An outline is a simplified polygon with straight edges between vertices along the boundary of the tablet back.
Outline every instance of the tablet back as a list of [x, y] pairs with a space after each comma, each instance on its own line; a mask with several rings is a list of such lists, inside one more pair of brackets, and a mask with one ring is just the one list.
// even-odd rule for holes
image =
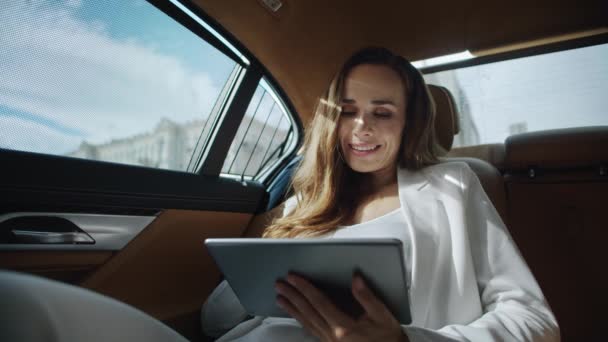
[[285, 278], [288, 272], [294, 272], [308, 279], [321, 289], [344, 311], [356, 317], [363, 312], [350, 291], [353, 273], [357, 270], [364, 278], [368, 284], [402, 324], [409, 324], [411, 321], [402, 244], [400, 240], [394, 239], [363, 238], [359, 239], [336, 239], [207, 239], [205, 243], [209, 251], [244, 307], [252, 315], [280, 317], [289, 317], [276, 303], [276, 293], [274, 286], [276, 280]]

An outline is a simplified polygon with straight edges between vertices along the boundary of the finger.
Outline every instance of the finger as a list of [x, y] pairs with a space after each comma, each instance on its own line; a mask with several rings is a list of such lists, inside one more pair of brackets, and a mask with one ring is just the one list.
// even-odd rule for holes
[[285, 311], [292, 317], [298, 321], [301, 325], [313, 335], [318, 338], [322, 338], [323, 336], [321, 331], [308, 319], [288, 300], [280, 295], [277, 295], [277, 305]]
[[295, 289], [288, 284], [279, 281], [275, 286], [278, 293], [292, 306], [294, 310], [296, 310], [299, 317], [301, 317], [312, 324], [318, 331], [323, 332], [328, 330], [329, 328], [328, 324], [312, 305]]
[[367, 285], [361, 276], [357, 275], [353, 276], [352, 292], [354, 296], [364, 309], [370, 319], [376, 322], [385, 322], [388, 320], [395, 320], [394, 316], [382, 301], [380, 301]]
[[353, 326], [355, 322], [351, 318], [341, 311], [327, 298], [323, 292], [318, 289], [311, 283], [303, 277], [293, 274], [288, 274], [287, 281], [303, 295], [306, 299], [319, 313], [328, 324], [333, 327], [332, 330], [339, 327], [346, 328]]

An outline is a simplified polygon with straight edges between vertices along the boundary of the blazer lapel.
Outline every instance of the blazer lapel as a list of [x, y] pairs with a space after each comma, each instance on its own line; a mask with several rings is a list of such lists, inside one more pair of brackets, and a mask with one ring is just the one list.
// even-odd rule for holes
[[411, 253], [410, 257], [412, 267], [410, 289], [409, 294], [412, 318], [412, 324], [418, 326], [426, 326], [429, 307], [429, 296], [433, 282], [435, 265], [437, 258], [437, 245], [434, 222], [436, 218], [437, 205], [429, 175], [425, 169], [418, 171], [409, 171], [405, 169], [399, 169], [398, 173], [399, 195], [400, 203], [403, 210], [411, 239]]

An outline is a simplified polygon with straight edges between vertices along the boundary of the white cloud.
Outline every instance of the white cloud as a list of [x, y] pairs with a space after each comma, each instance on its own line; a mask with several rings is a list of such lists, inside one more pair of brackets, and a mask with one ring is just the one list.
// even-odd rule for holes
[[[61, 125], [85, 132], [88, 142], [99, 143], [152, 130], [161, 117], [167, 117], [180, 123], [197, 118], [209, 112], [220, 90], [208, 74], [191, 70], [176, 58], [161, 53], [134, 39], [116, 40], [107, 33], [104, 23], [97, 22], [87, 23], [75, 17], [73, 11], [80, 5], [80, 1], [66, 1], [62, 7], [55, 2], [31, 1], [14, 1], [0, 5], [0, 47], [0, 105], [55, 121]], [[2, 125], [11, 124], [13, 131], [19, 130], [31, 135], [31, 127], [23, 121], [3, 118]], [[57, 143], [62, 146], [75, 138], [70, 137]], [[79, 146], [76, 140], [73, 147]], [[0, 108], [0, 117], [4, 114]]]

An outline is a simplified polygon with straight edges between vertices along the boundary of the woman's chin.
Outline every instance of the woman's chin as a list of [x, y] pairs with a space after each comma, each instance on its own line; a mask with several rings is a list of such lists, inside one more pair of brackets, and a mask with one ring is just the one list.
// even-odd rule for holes
[[358, 173], [372, 173], [378, 171], [382, 169], [381, 167], [375, 167], [372, 165], [361, 165], [361, 163], [348, 163], [348, 166], [354, 171]]

